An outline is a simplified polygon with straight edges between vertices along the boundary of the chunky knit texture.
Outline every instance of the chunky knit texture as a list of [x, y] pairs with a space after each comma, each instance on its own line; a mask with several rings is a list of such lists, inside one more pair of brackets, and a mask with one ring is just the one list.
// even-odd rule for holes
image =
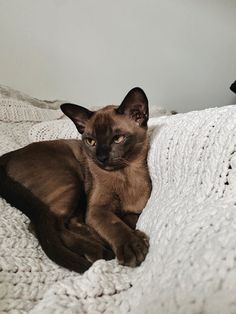
[[[236, 291], [236, 105], [196, 112], [152, 119], [151, 124], [156, 126], [153, 131], [148, 161], [153, 187], [151, 197], [138, 222], [138, 228], [150, 235], [150, 250], [146, 259], [140, 267], [134, 269], [118, 265], [116, 260], [106, 262], [102, 260], [98, 261], [84, 274], [80, 275], [57, 266], [45, 256], [36, 239], [28, 230], [29, 219], [0, 198], [0, 213], [1, 217], [0, 234], [0, 313], [33, 313], [37, 314], [58, 313], [131, 313], [138, 314], [148, 313], [152, 314], [217, 313], [236, 313], [235, 295]], [[0, 106], [0, 154], [20, 147], [30, 142], [49, 139], [77, 137], [74, 126], [68, 119], [45, 121], [51, 119], [60, 118], [59, 111], [57, 116], [51, 116], [51, 110], [29, 106], [27, 111], [19, 104], [10, 115], [9, 105], [2, 102]]]

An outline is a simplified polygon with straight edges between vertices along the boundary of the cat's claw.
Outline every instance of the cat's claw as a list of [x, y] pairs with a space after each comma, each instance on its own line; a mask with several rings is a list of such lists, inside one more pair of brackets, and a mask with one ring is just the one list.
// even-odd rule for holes
[[138, 230], [134, 230], [129, 239], [124, 239], [124, 241], [122, 244], [118, 246], [116, 250], [116, 254], [119, 264], [126, 266], [135, 267], [140, 265], [144, 260], [148, 252], [149, 244], [149, 240], [147, 236], [142, 232]]

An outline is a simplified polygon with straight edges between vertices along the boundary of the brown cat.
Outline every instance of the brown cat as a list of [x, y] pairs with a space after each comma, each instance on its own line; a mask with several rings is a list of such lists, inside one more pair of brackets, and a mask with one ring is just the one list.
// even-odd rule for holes
[[127, 95], [119, 107], [113, 106], [108, 106], [100, 110], [93, 112], [83, 107], [71, 104], [63, 104], [60, 109], [71, 119], [82, 136], [82, 140], [59, 140], [34, 143], [0, 157], [0, 195], [6, 199], [9, 203], [18, 208], [30, 218], [36, 235], [45, 253], [58, 264], [74, 271], [83, 272], [96, 260], [101, 258], [112, 259], [116, 255], [120, 264], [131, 266], [137, 266], [144, 260], [148, 250], [148, 240], [146, 235], [140, 231], [135, 230], [136, 222], [150, 195], [151, 185], [146, 160], [148, 148], [147, 130], [148, 112], [148, 100], [142, 89], [134, 88]]

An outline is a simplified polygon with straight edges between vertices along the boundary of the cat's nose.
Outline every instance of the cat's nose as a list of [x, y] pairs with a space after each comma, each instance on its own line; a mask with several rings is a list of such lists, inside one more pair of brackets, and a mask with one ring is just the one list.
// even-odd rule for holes
[[102, 154], [104, 155], [97, 155], [98, 162], [99, 161], [103, 163], [106, 163], [104, 162], [108, 161], [109, 157], [110, 156], [106, 155]]
[[109, 146], [104, 144], [100, 144], [102, 145], [98, 145], [96, 151], [96, 156], [98, 161], [102, 163], [103, 163], [107, 162], [109, 158], [109, 154], [110, 150]]

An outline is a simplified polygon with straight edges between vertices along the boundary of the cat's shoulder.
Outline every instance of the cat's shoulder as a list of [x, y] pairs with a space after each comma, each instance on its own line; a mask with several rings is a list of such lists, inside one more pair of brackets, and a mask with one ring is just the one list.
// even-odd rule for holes
[[33, 142], [24, 147], [37, 149], [38, 148], [54, 148], [71, 147], [76, 147], [81, 146], [82, 141], [77, 139], [58, 139], [54, 140], [49, 140], [37, 142]]
[[82, 142], [81, 140], [73, 139], [59, 139], [55, 140], [51, 140], [36, 142], [31, 143], [28, 145], [15, 151], [11, 152], [10, 153], [10, 154], [14, 153], [14, 155], [37, 154], [40, 156], [43, 154], [43, 155], [56, 154], [66, 154], [70, 151], [71, 151], [75, 154], [73, 155], [78, 155], [82, 150]]

